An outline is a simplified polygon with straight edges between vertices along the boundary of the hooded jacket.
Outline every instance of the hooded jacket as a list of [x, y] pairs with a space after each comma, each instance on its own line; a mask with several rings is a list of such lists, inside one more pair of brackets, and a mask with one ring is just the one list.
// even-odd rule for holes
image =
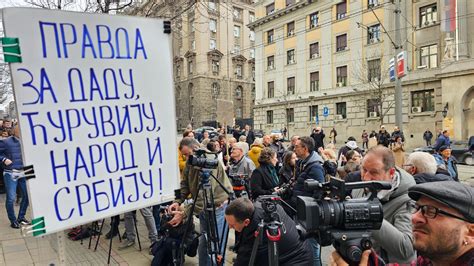
[[[199, 192], [196, 202], [193, 215], [198, 215], [203, 210], [204, 204], [202, 189], [199, 191], [199, 187], [201, 180], [201, 169], [187, 164], [186, 165], [183, 171], [183, 176], [181, 181], [180, 194], [181, 194], [180, 199], [176, 201], [181, 204], [190, 194], [193, 198]], [[220, 206], [227, 200], [229, 196], [216, 181], [214, 176], [228, 191], [232, 191], [232, 187], [229, 179], [224, 169], [223, 164], [219, 161], [217, 168], [212, 170], [211, 173], [214, 177], [211, 176], [209, 180], [214, 198], [214, 203], [216, 207]], [[191, 204], [189, 204], [187, 209], [185, 210], [186, 216], [190, 215]], [[215, 159], [215, 155], [211, 154], [206, 154], [207, 159]]]
[[389, 200], [382, 201], [384, 218], [381, 228], [373, 231], [374, 247], [378, 254], [382, 256], [387, 263], [406, 263], [408, 264], [416, 258], [416, 254], [412, 244], [413, 240], [412, 233], [411, 213], [407, 210], [406, 205], [411, 200], [408, 195], [408, 189], [416, 184], [414, 178], [407, 172], [397, 167], [396, 172], [400, 181], [398, 186], [391, 194], [388, 199]]
[[413, 175], [417, 185], [418, 184], [429, 182], [448, 181], [453, 181], [453, 180], [450, 176], [440, 173], [435, 174], [425, 173], [420, 173]]
[[[313, 264], [312, 254], [313, 253], [309, 245], [305, 242], [301, 241], [294, 221], [286, 214], [281, 206], [277, 204], [276, 212], [280, 220], [284, 224], [285, 230], [281, 232], [281, 237], [278, 243], [278, 257], [279, 265], [286, 266], [309, 266]], [[249, 265], [251, 255], [255, 238], [255, 233], [258, 229], [258, 226], [264, 217], [264, 211], [261, 207], [260, 202], [254, 203], [255, 209], [249, 225], [244, 228], [238, 236], [235, 248], [237, 251], [237, 256], [233, 266], [245, 266]], [[256, 255], [255, 264], [253, 265], [265, 266], [269, 265], [268, 256], [268, 247], [266, 234], [264, 232], [262, 240], [259, 244]]]
[[[18, 169], [22, 169], [24, 165], [23, 164], [22, 156], [21, 151], [21, 143], [19, 139], [16, 137], [12, 136], [0, 141], [0, 160], [2, 163], [3, 168], [6, 170]], [[6, 166], [5, 161], [7, 158], [13, 162], [10, 165]]]
[[302, 160], [298, 160], [296, 163], [296, 182], [293, 189], [292, 202], [296, 206], [296, 196], [312, 196], [312, 192], [305, 191], [304, 186], [304, 182], [309, 179], [313, 179], [321, 183], [325, 181], [325, 172], [322, 166], [324, 162], [321, 156], [316, 153], [316, 152], [312, 151], [306, 159]]
[[250, 149], [248, 153], [248, 157], [250, 158], [256, 167], [259, 167], [259, 164], [258, 159], [263, 148], [264, 148], [263, 145], [257, 144], [253, 144]]

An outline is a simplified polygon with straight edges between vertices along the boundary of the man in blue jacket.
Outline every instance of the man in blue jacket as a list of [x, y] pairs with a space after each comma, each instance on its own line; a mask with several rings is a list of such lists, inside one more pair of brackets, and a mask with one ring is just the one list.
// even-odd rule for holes
[[438, 152], [441, 147], [444, 146], [450, 147], [451, 143], [449, 136], [449, 134], [447, 130], [443, 130], [442, 135], [440, 135], [436, 141], [435, 145], [434, 150]]
[[[315, 145], [313, 138], [306, 136], [298, 138], [294, 147], [294, 151], [298, 157], [298, 161], [296, 163], [296, 181], [292, 193], [292, 202], [293, 206], [296, 206], [296, 196], [312, 196], [313, 192], [305, 191], [304, 186], [304, 182], [309, 179], [313, 179], [319, 182], [325, 182], [325, 172], [323, 166], [324, 161], [320, 155], [314, 151]], [[308, 240], [313, 248], [314, 254], [313, 258], [315, 266], [321, 265], [320, 256], [320, 248], [314, 237]]]
[[[29, 204], [25, 178], [14, 171], [23, 169], [23, 163], [21, 151], [21, 143], [19, 137], [19, 129], [16, 125], [13, 130], [13, 136], [12, 136], [0, 141], [0, 160], [4, 168], [4, 181], [7, 195], [6, 206], [8, 217], [11, 223], [11, 227], [16, 229], [20, 228], [20, 224], [29, 224], [29, 221], [24, 218]], [[16, 196], [17, 186], [19, 186], [22, 200], [21, 201], [18, 216], [15, 216], [14, 203]]]

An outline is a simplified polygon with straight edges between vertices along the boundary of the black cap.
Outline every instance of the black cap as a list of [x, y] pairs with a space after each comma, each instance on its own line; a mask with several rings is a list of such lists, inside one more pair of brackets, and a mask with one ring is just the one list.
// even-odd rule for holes
[[414, 200], [418, 200], [421, 196], [425, 196], [446, 205], [462, 214], [470, 223], [474, 223], [474, 188], [464, 184], [454, 181], [441, 181], [437, 182], [431, 182], [419, 184], [409, 188], [408, 195]]
[[451, 148], [449, 146], [445, 145], [444, 145], [439, 148], [439, 152], [443, 152], [445, 150]]

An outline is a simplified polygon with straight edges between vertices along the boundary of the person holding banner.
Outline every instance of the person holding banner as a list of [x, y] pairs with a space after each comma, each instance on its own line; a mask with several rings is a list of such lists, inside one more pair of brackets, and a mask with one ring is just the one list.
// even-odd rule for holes
[[[23, 163], [21, 151], [21, 143], [19, 137], [19, 129], [17, 125], [13, 128], [13, 136], [0, 140], [0, 160], [4, 169], [4, 181], [6, 190], [7, 198], [5, 203], [8, 216], [12, 228], [19, 229], [21, 224], [30, 224], [30, 222], [24, 218], [29, 204], [25, 177], [21, 172], [23, 168]], [[14, 206], [14, 202], [16, 198], [17, 186], [19, 187], [21, 194], [21, 201], [18, 216], [15, 215]]]

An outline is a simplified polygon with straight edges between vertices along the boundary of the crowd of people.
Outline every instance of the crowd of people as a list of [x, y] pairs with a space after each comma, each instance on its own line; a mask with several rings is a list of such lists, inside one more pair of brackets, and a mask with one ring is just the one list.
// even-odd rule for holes
[[[364, 253], [364, 257], [376, 256], [377, 260], [392, 264], [435, 265], [439, 262], [467, 262], [472, 264], [455, 264], [460, 265], [472, 265], [474, 256], [474, 236], [473, 211], [474, 189], [460, 183], [450, 152], [448, 131], [443, 131], [435, 143], [438, 153], [434, 155], [422, 152], [413, 152], [405, 159], [404, 134], [396, 126], [390, 135], [382, 125], [379, 132], [363, 133], [361, 137], [362, 148], [358, 147], [356, 138], [350, 136], [338, 153], [335, 144], [337, 133], [332, 129], [330, 142], [325, 142], [325, 134], [322, 128], [316, 126], [308, 136], [292, 136], [288, 145], [268, 134], [256, 139], [250, 127], [246, 125], [243, 131], [236, 132], [228, 139], [224, 134], [212, 139], [205, 136], [200, 143], [194, 138], [191, 128], [184, 133], [179, 148], [181, 179], [181, 199], [195, 196], [195, 192], [190, 187], [198, 188], [197, 168], [186, 164], [186, 160], [198, 149], [205, 149], [207, 158], [219, 158], [219, 167], [212, 172], [227, 189], [233, 189], [233, 180], [240, 178], [245, 185], [245, 191], [248, 197], [241, 197], [227, 205], [227, 194], [219, 188], [218, 184], [212, 184], [214, 190], [218, 232], [223, 231], [224, 219], [230, 228], [236, 231], [236, 244], [232, 247], [236, 254], [235, 265], [248, 265], [255, 237], [255, 231], [262, 217], [262, 207], [258, 198], [265, 195], [278, 195], [294, 209], [298, 196], [312, 196], [311, 192], [305, 191], [305, 181], [311, 179], [325, 183], [332, 177], [341, 178], [347, 182], [364, 181], [387, 181], [393, 186], [390, 190], [381, 190], [377, 195], [383, 206], [384, 218], [381, 228], [372, 234], [374, 246], [370, 253]], [[288, 236], [281, 239], [279, 260], [282, 265], [321, 265], [320, 248], [315, 238], [302, 239], [298, 236], [294, 211], [290, 207], [282, 206], [275, 211], [285, 224]], [[442, 234], [432, 229], [443, 221], [457, 218], [459, 233], [448, 235], [452, 241], [436, 244], [430, 243]], [[177, 225], [191, 215], [186, 205], [180, 200], [169, 208], [174, 217], [171, 223]], [[209, 259], [206, 237], [200, 239], [200, 265], [208, 265]], [[261, 244], [258, 249], [257, 261], [258, 265], [268, 265], [266, 244]], [[193, 214], [200, 218], [200, 226], [206, 226], [206, 220], [201, 218], [203, 214], [202, 209], [195, 208]], [[341, 256], [335, 252], [331, 260], [337, 265], [345, 265]], [[353, 190], [351, 197], [367, 197], [365, 190]], [[464, 199], [449, 198], [462, 191]]]
[[[392, 264], [423, 265], [474, 265], [474, 188], [460, 183], [455, 162], [451, 155], [449, 134], [446, 130], [441, 132], [433, 146], [437, 153], [413, 152], [406, 158], [404, 145], [405, 139], [403, 132], [396, 127], [390, 135], [383, 125], [378, 132], [363, 132], [359, 140], [351, 136], [337, 149], [336, 144], [337, 132], [333, 127], [330, 131], [329, 141], [325, 140], [324, 129], [315, 126], [307, 136], [292, 136], [287, 144], [277, 136], [265, 135], [257, 138], [249, 125], [242, 128], [229, 135], [222, 129], [212, 136], [207, 130], [197, 135], [190, 127], [185, 131], [178, 147], [178, 156], [180, 175], [180, 196], [164, 210], [158, 205], [141, 209], [149, 234], [150, 252], [155, 255], [152, 265], [167, 265], [162, 257], [172, 255], [158, 251], [166, 248], [166, 244], [159, 244], [163, 236], [159, 233], [164, 226], [186, 228], [186, 221], [199, 220], [200, 232], [215, 231], [219, 240], [223, 240], [229, 229], [236, 231], [235, 243], [229, 243], [236, 254], [234, 265], [248, 265], [252, 255], [257, 231], [264, 216], [264, 211], [259, 198], [268, 195], [278, 195], [286, 204], [278, 205], [275, 211], [285, 229], [279, 241], [279, 264], [284, 265], [321, 265], [321, 248], [315, 237], [305, 238], [299, 234], [295, 210], [298, 196], [313, 196], [312, 192], [305, 190], [305, 182], [311, 179], [323, 183], [336, 176], [346, 182], [369, 181], [384, 181], [391, 184], [391, 189], [379, 191], [376, 196], [383, 205], [383, 221], [379, 230], [372, 233], [373, 248], [364, 252], [361, 265], [374, 265], [383, 262]], [[25, 179], [12, 176], [12, 169], [22, 169], [21, 150], [17, 127], [3, 120], [0, 144], [0, 159], [2, 163], [4, 185], [7, 192], [6, 208], [12, 228], [19, 228], [21, 223], [28, 224], [25, 215], [28, 204]], [[218, 161], [215, 169], [209, 169], [212, 179], [209, 183], [214, 209], [210, 218], [208, 201], [201, 188], [202, 168], [189, 164], [189, 158], [198, 152], [206, 159]], [[201, 234], [198, 246], [199, 265], [210, 265], [214, 254], [225, 254], [226, 244], [218, 246], [210, 244], [209, 235]], [[125, 240], [118, 249], [125, 249], [135, 244], [135, 212], [125, 213]], [[266, 237], [263, 237], [256, 251], [256, 265], [269, 265]], [[117, 236], [120, 216], [111, 218], [111, 228], [105, 238], [111, 238]], [[331, 256], [331, 264], [336, 265], [348, 265], [336, 250]], [[348, 196], [355, 198], [368, 196], [366, 190], [354, 189]], [[13, 206], [16, 199], [17, 187], [21, 199], [19, 215], [15, 215]], [[233, 192], [238, 198], [230, 200], [229, 192]], [[169, 216], [167, 220], [162, 219], [163, 214]], [[430, 142], [432, 136], [425, 132]]]

